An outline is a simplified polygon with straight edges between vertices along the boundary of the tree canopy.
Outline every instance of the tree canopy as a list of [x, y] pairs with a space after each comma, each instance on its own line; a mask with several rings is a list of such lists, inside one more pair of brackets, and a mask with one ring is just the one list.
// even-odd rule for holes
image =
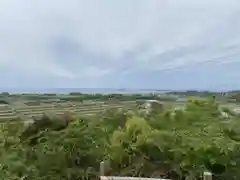
[[111, 170], [109, 174], [114, 175], [129, 176], [164, 177], [173, 179], [195, 178], [197, 179], [201, 177], [203, 171], [207, 170], [212, 172], [217, 179], [236, 180], [240, 178], [239, 170], [240, 164], [240, 119], [238, 114], [225, 109], [229, 116], [223, 116], [222, 110], [214, 100], [210, 99], [209, 101], [195, 100], [189, 100], [185, 108], [181, 110], [176, 110], [172, 107], [152, 106], [154, 109], [147, 114], [144, 109], [138, 109], [130, 112], [122, 110], [114, 109], [109, 110], [95, 117], [81, 118], [66, 116], [60, 118], [45, 116], [31, 124], [17, 123], [9, 123], [1, 124], [0, 141], [0, 177], [10, 180], [64, 180], [95, 179], [99, 174], [99, 163], [103, 160], [108, 159], [111, 163]]

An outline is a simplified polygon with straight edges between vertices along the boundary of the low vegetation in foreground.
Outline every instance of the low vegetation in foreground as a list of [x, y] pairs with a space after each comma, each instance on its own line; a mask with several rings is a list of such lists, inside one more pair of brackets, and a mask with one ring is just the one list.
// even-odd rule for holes
[[6, 124], [1, 124], [0, 143], [0, 175], [1, 179], [12, 180], [64, 180], [95, 179], [99, 174], [99, 165], [101, 161], [107, 159], [111, 161], [111, 169], [106, 173], [110, 175], [129, 176], [162, 177], [174, 179], [200, 179], [203, 171], [210, 171], [214, 174], [215, 178], [220, 180], [224, 179], [231, 180], [240, 178], [240, 116], [228, 109], [220, 109], [218, 105], [213, 99], [206, 101], [193, 100], [188, 102], [185, 109], [177, 110], [173, 108], [158, 104], [153, 104], [149, 112], [142, 108], [130, 112], [119, 110], [109, 110], [95, 117], [84, 118], [75, 118], [68, 114], [60, 118], [54, 117], [44, 116], [39, 120], [32, 124], [27, 125], [22, 123]]

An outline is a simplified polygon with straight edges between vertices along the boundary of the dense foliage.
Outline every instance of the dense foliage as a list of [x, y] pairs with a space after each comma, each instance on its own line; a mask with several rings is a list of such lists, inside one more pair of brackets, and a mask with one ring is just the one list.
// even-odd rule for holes
[[228, 109], [224, 109], [224, 114], [214, 100], [204, 101], [190, 100], [187, 104], [185, 110], [177, 110], [173, 108], [155, 104], [150, 111], [140, 109], [129, 112], [118, 110], [109, 110], [98, 116], [89, 118], [79, 118], [68, 116], [61, 117], [61, 118], [45, 116], [33, 123], [28, 125], [20, 123], [16, 124], [3, 124], [1, 128], [0, 139], [0, 178], [11, 180], [65, 180], [94, 179], [98, 176], [100, 160], [111, 159], [111, 170], [107, 173], [112, 175], [131, 176], [165, 177], [173, 179], [196, 178], [200, 178], [203, 171], [207, 170], [213, 172], [217, 179], [223, 179], [232, 180], [240, 178], [240, 174], [238, 170], [240, 166], [240, 129], [239, 131], [240, 120], [239, 115]]

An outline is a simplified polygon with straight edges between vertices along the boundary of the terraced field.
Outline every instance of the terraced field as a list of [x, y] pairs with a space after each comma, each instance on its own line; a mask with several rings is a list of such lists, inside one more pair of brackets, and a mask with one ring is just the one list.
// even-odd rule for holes
[[26, 120], [32, 120], [33, 117], [38, 117], [42, 115], [44, 114], [42, 113], [50, 113], [58, 115], [64, 114], [66, 112], [70, 112], [74, 114], [75, 115], [79, 115], [83, 116], [88, 115], [94, 115], [98, 113], [102, 112], [108, 108], [117, 108], [132, 109], [137, 106], [135, 101], [128, 101], [126, 102], [109, 103], [103, 102], [87, 103], [63, 103], [43, 104], [35, 106], [29, 106], [21, 104], [17, 104], [1, 106], [0, 109], [0, 121], [12, 120], [15, 119], [20, 118]]
[[[32, 120], [34, 116], [35, 117], [39, 117], [45, 113], [50, 113], [58, 115], [64, 114], [66, 112], [70, 112], [74, 114], [75, 115], [83, 116], [88, 115], [94, 115], [103, 111], [109, 108], [117, 108], [132, 109], [136, 107], [136, 101], [124, 101], [120, 102], [99, 102], [77, 103], [72, 102], [66, 103], [61, 103], [53, 102], [52, 104], [48, 103], [43, 103], [40, 105], [35, 105], [29, 106], [22, 103], [20, 103], [9, 105], [1, 105], [0, 108], [0, 122], [2, 122], [10, 120], [15, 120], [18, 118], [25, 120]], [[227, 107], [234, 110], [238, 112], [240, 112], [240, 106], [232, 103], [232, 104], [228, 103], [230, 104], [221, 104], [222, 107]], [[187, 103], [177, 102], [173, 105], [178, 108], [183, 108], [186, 104]], [[163, 102], [161, 103], [165, 103], [167, 102]]]
[[17, 114], [11, 106], [7, 105], [1, 105], [0, 108], [0, 121], [3, 120], [10, 120], [15, 119], [19, 116]]

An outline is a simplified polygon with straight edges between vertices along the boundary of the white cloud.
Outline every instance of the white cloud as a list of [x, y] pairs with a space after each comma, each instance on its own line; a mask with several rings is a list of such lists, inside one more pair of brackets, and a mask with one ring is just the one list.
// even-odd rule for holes
[[[0, 2], [0, 69], [6, 68], [27, 76], [38, 77], [57, 77], [71, 79], [84, 79], [85, 82], [93, 80], [106, 83], [105, 78], [114, 77], [138, 72], [163, 71], [177, 69], [196, 64], [210, 62], [228, 63], [233, 62], [240, 56], [240, 33], [240, 2], [236, 0], [204, 0], [200, 1], [194, 0], [123, 0], [119, 1], [105, 0], [53, 0], [49, 1], [45, 0], [8, 0]], [[63, 39], [66, 46], [58, 52], [56, 45]], [[227, 49], [223, 47], [235, 44], [236, 48]], [[221, 58], [229, 56], [234, 58]]]

